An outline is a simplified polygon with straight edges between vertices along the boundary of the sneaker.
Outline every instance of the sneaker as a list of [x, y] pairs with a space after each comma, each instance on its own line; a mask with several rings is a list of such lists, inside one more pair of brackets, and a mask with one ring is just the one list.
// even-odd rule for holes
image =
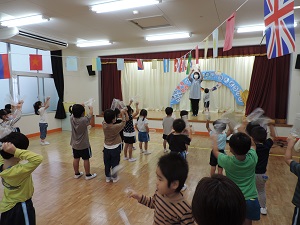
[[166, 149], [164, 149], [164, 153], [167, 153], [169, 151]]
[[49, 145], [50, 143], [46, 141], [42, 142], [41, 141], [41, 145], [46, 146], [44, 145]]
[[145, 153], [145, 151], [141, 149], [140, 150], [141, 155], [143, 153]]
[[118, 182], [120, 178], [119, 177], [118, 175], [117, 177], [113, 178], [112, 177], [113, 183], [114, 183]]
[[111, 180], [111, 177], [106, 177], [106, 181], [108, 184]]
[[182, 187], [181, 191], [185, 191], [187, 189], [187, 185], [185, 183], [183, 187]]
[[129, 158], [128, 157], [124, 157], [124, 160], [128, 160]]
[[188, 155], [190, 153], [186, 151], [186, 155]]
[[86, 180], [90, 180], [96, 177], [98, 175], [95, 173], [93, 174], [90, 175], [92, 176], [86, 176], [85, 178]]
[[133, 145], [132, 150], [136, 150], [136, 149]]
[[75, 179], [79, 179], [82, 175], [83, 177], [83, 172], [80, 172], [77, 176], [75, 173], [74, 177]]
[[151, 152], [146, 150], [145, 152], [144, 150], [144, 155], [148, 155], [152, 153]]
[[267, 208], [260, 208], [260, 211], [262, 215], [267, 215]]
[[129, 162], [133, 162], [136, 161], [136, 158], [132, 158], [128, 159]]

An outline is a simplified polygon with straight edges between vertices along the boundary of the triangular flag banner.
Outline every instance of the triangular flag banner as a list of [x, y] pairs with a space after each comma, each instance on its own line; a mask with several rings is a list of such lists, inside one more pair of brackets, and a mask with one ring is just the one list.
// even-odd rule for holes
[[179, 71], [177, 72], [181, 72], [179, 73], [183, 72], [182, 68], [183, 70], [183, 58], [180, 58], [179, 67]]
[[184, 56], [182, 66], [182, 72], [185, 72], [186, 68], [186, 56]]
[[218, 28], [216, 28], [213, 32], [213, 58], [219, 57], [218, 56]]
[[118, 58], [117, 61], [117, 70], [124, 70], [124, 59], [122, 58]]
[[234, 35], [235, 17], [236, 13], [235, 12], [227, 19], [226, 24], [226, 32], [224, 44], [223, 51], [227, 51], [231, 49], [232, 48], [232, 44]]
[[143, 60], [141, 59], [137, 59], [138, 70], [144, 70]]
[[96, 63], [97, 71], [102, 71], [102, 67], [101, 58], [99, 57], [96, 58]]
[[43, 70], [42, 61], [42, 55], [35, 55], [31, 54], [29, 55], [30, 65], [30, 70]]
[[191, 63], [192, 55], [190, 51], [188, 59], [188, 63], [187, 67], [186, 74], [189, 75], [191, 66], [192, 61]]
[[199, 51], [198, 44], [195, 49], [195, 52], [196, 64], [199, 64]]
[[78, 67], [77, 58], [76, 56], [67, 56], [66, 59], [66, 67], [67, 71], [78, 71]]
[[8, 58], [8, 54], [0, 54], [0, 79], [6, 79], [10, 78], [10, 72]]
[[92, 58], [92, 71], [96, 71], [97, 69], [96, 58]]
[[166, 73], [170, 71], [170, 59], [163, 59], [164, 73]]
[[207, 59], [208, 45], [208, 38], [205, 39], [205, 44], [204, 55], [204, 59]]
[[157, 59], [153, 59], [152, 62], [152, 69], [157, 69]]
[[174, 72], [178, 72], [179, 68], [179, 59], [175, 58], [174, 61]]

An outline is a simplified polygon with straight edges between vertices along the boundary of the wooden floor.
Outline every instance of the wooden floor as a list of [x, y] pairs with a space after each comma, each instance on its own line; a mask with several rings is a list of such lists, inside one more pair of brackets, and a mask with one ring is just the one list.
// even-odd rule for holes
[[[134, 151], [134, 157], [137, 157], [137, 161], [133, 163], [121, 160], [121, 164], [125, 167], [120, 172], [121, 180], [117, 183], [106, 183], [102, 156], [103, 142], [103, 132], [101, 128], [92, 128], [90, 132], [90, 139], [93, 155], [91, 162], [91, 172], [95, 172], [99, 175], [95, 179], [87, 181], [83, 177], [75, 180], [72, 165], [72, 152], [69, 144], [70, 140], [70, 132], [65, 131], [48, 135], [47, 139], [51, 144], [47, 146], [40, 146], [38, 138], [31, 138], [29, 149], [44, 156], [44, 161], [33, 174], [35, 189], [33, 200], [36, 211], [37, 225], [99, 225], [103, 224], [114, 225], [120, 225], [124, 224], [118, 212], [119, 209], [123, 209], [132, 225], [150, 225], [153, 221], [153, 210], [139, 204], [136, 200], [127, 198], [126, 193], [126, 188], [132, 188], [147, 195], [152, 195], [155, 190], [155, 171], [158, 158], [163, 154], [161, 133], [150, 133], [149, 149], [153, 153], [147, 156], [139, 154], [139, 150]], [[290, 225], [294, 208], [291, 202], [297, 179], [289, 170], [281, 156], [284, 152], [284, 148], [274, 147], [269, 161], [268, 170], [269, 180], [267, 184], [267, 198], [268, 216], [261, 216], [261, 221], [253, 223], [257, 225]], [[202, 177], [209, 175], [210, 168], [209, 166], [210, 142], [209, 138], [200, 136], [193, 136], [192, 142], [189, 151], [188, 159], [190, 170], [187, 182], [188, 187], [184, 194], [190, 203], [197, 183]], [[80, 167], [83, 172], [82, 161]], [[2, 186], [0, 192], [2, 198]]]

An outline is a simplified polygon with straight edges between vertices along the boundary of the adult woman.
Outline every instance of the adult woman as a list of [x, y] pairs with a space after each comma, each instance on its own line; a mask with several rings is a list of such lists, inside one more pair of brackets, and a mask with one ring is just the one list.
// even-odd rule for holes
[[[194, 70], [192, 70], [188, 78], [189, 79], [191, 83], [190, 90], [190, 94], [189, 96], [191, 103], [192, 108], [193, 116], [197, 116], [198, 115], [199, 107], [199, 102], [201, 98], [201, 83], [203, 79], [203, 76], [199, 68], [199, 71], [194, 72]], [[193, 73], [193, 77], [192, 75]]]

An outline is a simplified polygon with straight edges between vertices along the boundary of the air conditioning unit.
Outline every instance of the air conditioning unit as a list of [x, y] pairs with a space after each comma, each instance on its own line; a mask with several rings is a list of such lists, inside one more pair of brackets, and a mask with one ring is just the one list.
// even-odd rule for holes
[[22, 29], [22, 30], [19, 29], [15, 27], [10, 27], [12, 28], [6, 28], [0, 29], [0, 41], [3, 42], [11, 43], [29, 47], [36, 48], [44, 50], [58, 50], [63, 49], [68, 47], [68, 43], [65, 41], [56, 39], [56, 38], [49, 37], [35, 33], [28, 31]]

